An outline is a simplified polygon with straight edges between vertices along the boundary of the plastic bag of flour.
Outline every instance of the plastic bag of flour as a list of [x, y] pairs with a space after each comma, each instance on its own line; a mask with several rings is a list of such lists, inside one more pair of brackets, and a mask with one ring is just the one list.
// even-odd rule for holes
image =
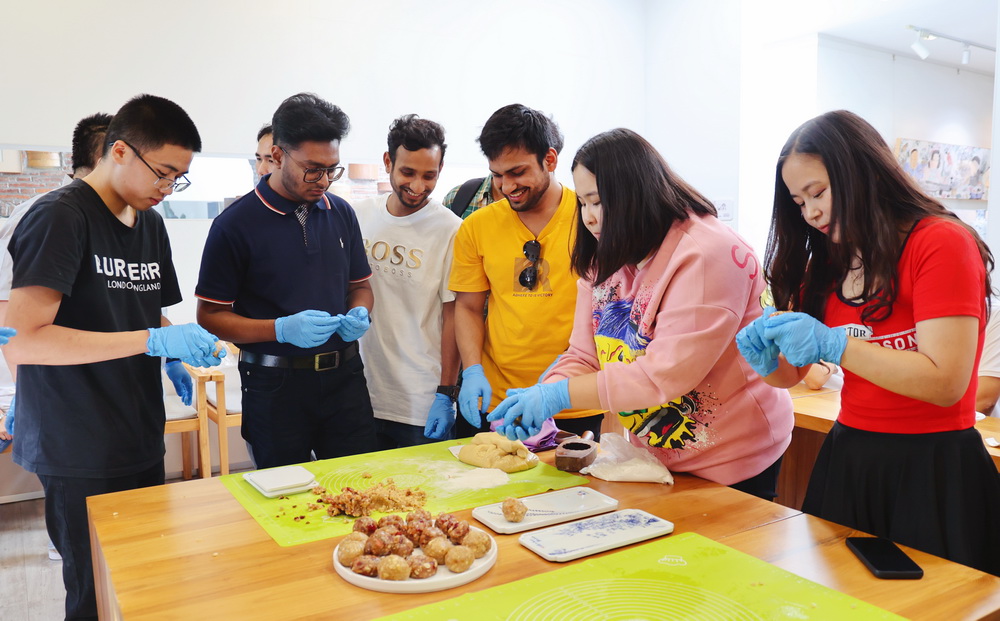
[[647, 451], [630, 443], [621, 435], [614, 433], [602, 434], [600, 441], [600, 452], [594, 462], [580, 471], [583, 474], [589, 474], [607, 481], [642, 482], [651, 482], [673, 484], [673, 477], [666, 467]]

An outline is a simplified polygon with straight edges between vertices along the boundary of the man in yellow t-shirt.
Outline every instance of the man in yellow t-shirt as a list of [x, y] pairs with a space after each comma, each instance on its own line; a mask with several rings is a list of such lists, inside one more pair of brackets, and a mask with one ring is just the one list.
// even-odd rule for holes
[[[562, 136], [556, 124], [541, 112], [514, 103], [497, 110], [486, 123], [478, 140], [504, 198], [469, 215], [457, 233], [449, 288], [456, 292], [455, 326], [464, 372], [458, 403], [462, 415], [456, 423], [456, 437], [465, 437], [486, 427], [481, 415], [499, 404], [509, 388], [534, 385], [543, 371], [566, 349], [573, 324], [577, 278], [571, 268], [570, 254], [576, 222], [576, 194], [556, 181], [555, 173]], [[589, 429], [599, 436], [603, 412], [591, 410], [566, 410], [555, 416], [559, 428], [580, 434]], [[488, 312], [485, 321], [483, 312], [488, 300]]]

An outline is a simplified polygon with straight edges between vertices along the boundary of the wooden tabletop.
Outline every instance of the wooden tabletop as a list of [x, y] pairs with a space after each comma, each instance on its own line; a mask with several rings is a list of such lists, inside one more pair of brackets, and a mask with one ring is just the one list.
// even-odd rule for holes
[[[284, 548], [277, 545], [215, 477], [88, 498], [99, 605], [103, 619], [225, 618], [238, 619], [374, 618], [557, 569], [567, 564], [547, 562], [518, 544], [518, 535], [495, 535], [500, 556], [496, 566], [470, 585], [436, 593], [405, 595], [375, 593], [346, 583], [333, 571], [331, 555], [338, 538]], [[674, 522], [676, 533], [693, 531], [777, 564], [818, 547], [830, 546], [830, 536], [798, 525], [813, 522], [797, 511], [692, 476], [676, 475], [676, 485], [607, 482], [593, 479], [590, 486], [619, 500], [621, 508], [640, 508]], [[814, 554], [810, 578], [894, 611], [910, 610], [912, 590], [898, 581], [882, 581], [877, 597], [870, 596], [864, 567], [845, 567], [839, 555]], [[1000, 580], [937, 558], [941, 573], [958, 575], [946, 583], [960, 585], [969, 591], [962, 599], [944, 598], [948, 615], [922, 618], [975, 618], [975, 611], [1000, 609], [992, 595], [1000, 591]], [[928, 602], [940, 598], [940, 593], [927, 590], [923, 595]], [[469, 510], [454, 513], [471, 521]], [[552, 451], [541, 456], [551, 462]]]

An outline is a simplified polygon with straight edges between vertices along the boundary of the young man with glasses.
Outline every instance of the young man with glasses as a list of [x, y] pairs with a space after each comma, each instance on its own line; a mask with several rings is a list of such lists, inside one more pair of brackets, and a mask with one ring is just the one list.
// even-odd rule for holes
[[161, 309], [181, 301], [167, 234], [161, 217], [150, 208], [187, 183], [184, 174], [202, 143], [193, 122], [179, 106], [158, 96], [140, 95], [124, 105], [108, 125], [102, 157], [89, 176], [46, 194], [24, 218], [14, 232], [9, 247], [13, 261], [13, 277], [7, 319], [19, 333], [4, 350], [10, 363], [18, 365], [17, 430], [13, 461], [38, 475], [44, 489], [47, 530], [63, 559], [67, 619], [97, 619], [86, 502], [88, 496], [164, 483], [164, 413], [160, 357], [178, 358], [196, 366], [218, 365], [215, 337], [196, 324], [171, 326]]
[[[456, 294], [456, 335], [464, 369], [458, 403], [462, 416], [456, 423], [456, 437], [463, 437], [488, 427], [481, 416], [501, 402], [509, 388], [535, 384], [543, 371], [566, 349], [572, 327], [576, 296], [576, 276], [571, 269], [570, 251], [575, 224], [576, 194], [556, 181], [555, 172], [563, 136], [554, 122], [541, 112], [514, 103], [497, 110], [485, 124], [478, 141], [504, 199], [472, 213], [463, 222], [456, 237], [450, 287]], [[580, 434], [589, 429], [599, 438], [603, 412], [588, 410], [567, 410], [556, 416], [559, 428]], [[482, 313], [489, 300], [486, 321]]]
[[340, 108], [312, 94], [304, 93], [287, 98], [273, 115], [271, 155], [277, 170], [261, 179], [254, 191], [240, 198], [215, 219], [206, 242], [197, 289], [199, 323], [241, 347], [239, 369], [242, 382], [243, 438], [250, 444], [257, 467], [265, 468], [365, 452], [375, 449], [374, 420], [357, 341], [367, 329], [374, 298], [368, 279], [372, 277], [355, 213], [346, 201], [326, 191], [341, 174], [339, 146], [349, 129], [349, 118]]

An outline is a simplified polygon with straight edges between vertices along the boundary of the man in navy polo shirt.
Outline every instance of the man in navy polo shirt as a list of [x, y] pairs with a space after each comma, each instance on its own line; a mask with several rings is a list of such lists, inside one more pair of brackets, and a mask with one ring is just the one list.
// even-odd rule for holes
[[312, 454], [322, 459], [375, 450], [374, 417], [356, 340], [367, 330], [374, 299], [368, 279], [372, 277], [355, 213], [346, 201], [326, 191], [343, 172], [338, 147], [349, 129], [349, 117], [338, 107], [312, 94], [302, 93], [286, 99], [274, 113], [272, 157], [276, 171], [261, 178], [254, 192], [241, 197], [215, 219], [206, 243], [196, 292], [199, 323], [241, 347], [239, 367], [243, 391], [242, 436], [251, 446], [258, 469], [309, 461]]

